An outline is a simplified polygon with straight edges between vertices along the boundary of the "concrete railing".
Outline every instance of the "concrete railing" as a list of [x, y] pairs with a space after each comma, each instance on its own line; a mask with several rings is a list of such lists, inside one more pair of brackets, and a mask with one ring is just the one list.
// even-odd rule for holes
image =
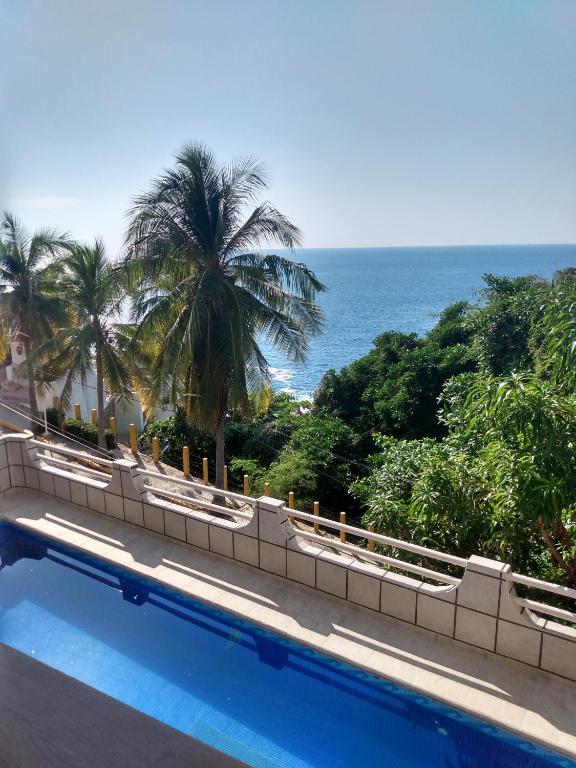
[[[100, 513], [235, 560], [411, 624], [576, 681], [576, 628], [576, 591], [511, 572], [508, 564], [475, 556], [465, 559], [285, 507], [282, 501], [266, 496], [257, 499], [141, 468], [135, 461], [121, 460], [111, 461], [35, 440], [25, 435], [8, 435], [0, 438], [0, 493], [15, 487], [31, 488]], [[566, 600], [565, 608], [517, 596], [516, 584]], [[296, 525], [297, 520], [371, 542], [369, 549]], [[423, 560], [425, 565], [400, 559], [399, 551]], [[433, 562], [450, 565], [451, 574], [434, 569]]]

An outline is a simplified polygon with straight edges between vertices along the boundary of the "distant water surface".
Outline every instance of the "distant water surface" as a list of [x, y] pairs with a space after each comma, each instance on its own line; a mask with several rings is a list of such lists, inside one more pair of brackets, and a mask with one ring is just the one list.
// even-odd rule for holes
[[308, 363], [302, 366], [292, 366], [273, 350], [266, 349], [275, 389], [293, 392], [298, 396], [309, 396], [318, 385], [323, 374], [330, 368], [338, 369], [369, 351], [374, 338], [387, 329], [424, 334], [434, 325], [439, 314], [448, 304], [464, 299], [475, 300], [479, 289], [483, 286], [482, 276], [486, 273], [511, 276], [533, 274], [549, 278], [556, 270], [569, 266], [576, 266], [576, 245], [520, 245], [516, 246], [495, 246], [315, 249], [301, 249], [292, 257], [307, 264], [327, 287], [327, 291], [319, 299], [326, 316], [326, 333], [312, 341]]

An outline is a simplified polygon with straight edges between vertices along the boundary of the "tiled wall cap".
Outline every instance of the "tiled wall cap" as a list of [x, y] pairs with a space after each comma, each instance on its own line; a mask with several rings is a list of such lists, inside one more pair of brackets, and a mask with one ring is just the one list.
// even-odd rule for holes
[[504, 574], [508, 573], [511, 569], [509, 565], [498, 561], [473, 555], [468, 559], [467, 570], [468, 570], [497, 578], [502, 578]]
[[346, 567], [350, 566], [354, 559], [353, 557], [332, 551], [328, 550], [323, 550], [318, 556], [317, 560], [322, 560], [326, 562], [332, 563], [341, 567]]
[[369, 562], [364, 560], [354, 559], [349, 566], [350, 570], [378, 579], [381, 579], [385, 574], [384, 570], [373, 562]]
[[283, 511], [285, 505], [283, 501], [276, 499], [272, 497], [264, 496], [260, 496], [257, 501], [260, 505], [264, 506], [268, 509], [274, 509], [279, 511]]
[[124, 470], [130, 470], [138, 468], [138, 464], [134, 461], [126, 459], [114, 459], [114, 465]]
[[316, 558], [323, 550], [322, 548], [296, 535], [292, 535], [287, 541], [287, 548], [311, 557]]
[[383, 573], [383, 580], [392, 584], [414, 590], [418, 590], [423, 586], [423, 582], [408, 576], [390, 571], [388, 571]]
[[449, 602], [455, 602], [458, 589], [458, 586], [446, 585], [433, 585], [428, 583], [422, 582], [418, 588], [418, 592], [425, 595]]

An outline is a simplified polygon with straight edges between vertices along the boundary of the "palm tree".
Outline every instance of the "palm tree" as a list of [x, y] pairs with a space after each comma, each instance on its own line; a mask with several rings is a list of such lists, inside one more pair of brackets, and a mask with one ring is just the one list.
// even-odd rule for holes
[[0, 230], [0, 313], [5, 324], [22, 335], [26, 354], [29, 400], [33, 427], [37, 425], [39, 416], [36, 391], [36, 378], [32, 360], [33, 354], [37, 347], [52, 336], [55, 323], [62, 319], [62, 306], [58, 293], [54, 290], [56, 277], [53, 267], [54, 260], [62, 251], [70, 246], [68, 236], [52, 230], [42, 229], [30, 235], [13, 215], [5, 212]]
[[69, 404], [73, 382], [79, 380], [85, 384], [88, 371], [95, 370], [96, 376], [98, 427], [98, 446], [106, 448], [105, 433], [104, 385], [114, 395], [124, 395], [128, 393], [129, 371], [121, 351], [126, 345], [124, 326], [113, 322], [120, 314], [124, 293], [118, 267], [107, 260], [103, 243], [97, 239], [93, 246], [73, 245], [69, 252], [59, 263], [61, 274], [59, 288], [67, 311], [67, 320], [51, 339], [39, 349], [39, 353], [50, 357], [53, 375], [62, 374], [65, 380], [61, 397], [63, 404]]
[[268, 365], [260, 345], [260, 339], [266, 339], [294, 363], [306, 359], [309, 336], [321, 332], [322, 315], [314, 299], [324, 287], [307, 267], [282, 256], [259, 253], [261, 245], [277, 244], [291, 250], [300, 243], [299, 229], [267, 202], [256, 203], [257, 195], [267, 186], [262, 166], [249, 159], [227, 166], [219, 166], [210, 151], [200, 144], [189, 144], [176, 153], [176, 165], [153, 181], [151, 190], [135, 199], [126, 239], [127, 253], [126, 263], [135, 321], [140, 324], [134, 340], [161, 339], [151, 372], [156, 396], [181, 405], [194, 423], [212, 434], [216, 441], [216, 485], [222, 488], [224, 463], [224, 420], [229, 409], [244, 411], [249, 407], [249, 395], [269, 384]]

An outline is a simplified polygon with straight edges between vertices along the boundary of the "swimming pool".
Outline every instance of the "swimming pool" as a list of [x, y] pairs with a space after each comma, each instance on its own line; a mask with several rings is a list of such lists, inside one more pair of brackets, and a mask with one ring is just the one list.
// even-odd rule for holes
[[576, 762], [554, 754], [450, 708], [313, 651], [105, 562], [0, 522], [0, 641], [9, 645], [169, 725], [258, 768], [340, 768], [355, 766], [386, 766], [392, 768], [546, 768], [576, 766]]

